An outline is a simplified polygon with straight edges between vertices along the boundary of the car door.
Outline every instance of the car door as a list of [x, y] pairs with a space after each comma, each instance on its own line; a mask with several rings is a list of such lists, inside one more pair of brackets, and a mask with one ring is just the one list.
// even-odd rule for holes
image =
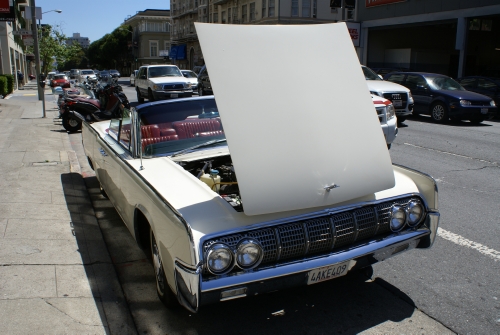
[[136, 85], [141, 92], [142, 96], [143, 95], [147, 94], [147, 88], [146, 69], [148, 68], [142, 67], [141, 67], [136, 78]]
[[414, 111], [420, 113], [424, 113], [428, 112], [431, 102], [432, 104], [433, 95], [431, 90], [427, 82], [423, 76], [416, 74], [408, 74], [405, 81], [404, 85], [410, 90], [414, 99]]

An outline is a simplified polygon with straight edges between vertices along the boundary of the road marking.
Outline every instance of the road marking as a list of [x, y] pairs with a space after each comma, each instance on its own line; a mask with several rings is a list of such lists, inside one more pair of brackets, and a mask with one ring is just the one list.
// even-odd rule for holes
[[450, 155], [458, 157], [463, 158], [474, 160], [476, 160], [480, 162], [488, 163], [494, 165], [498, 165], [498, 162], [493, 162], [481, 159], [471, 157], [463, 155], [457, 154], [450, 152], [434, 149], [416, 145], [408, 143], [404, 143], [404, 145], [411, 146], [413, 147], [436, 152]]
[[495, 250], [476, 242], [467, 239], [459, 235], [440, 228], [438, 230], [438, 236], [457, 244], [463, 246], [473, 249], [481, 253], [494, 259], [495, 261], [500, 260], [500, 252]]
[[23, 96], [34, 96], [38, 94], [36, 94], [23, 94]]

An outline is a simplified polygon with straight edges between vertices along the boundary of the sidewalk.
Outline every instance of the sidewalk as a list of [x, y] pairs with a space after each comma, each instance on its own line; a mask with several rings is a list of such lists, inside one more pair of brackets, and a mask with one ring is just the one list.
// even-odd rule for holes
[[0, 100], [0, 334], [134, 334], [136, 331], [94, 213], [87, 189], [80, 173], [80, 166], [67, 134], [60, 124], [54, 97], [46, 88], [46, 118], [42, 118], [42, 104], [37, 98], [36, 82], [31, 81], [21, 90], [15, 92], [7, 99]]

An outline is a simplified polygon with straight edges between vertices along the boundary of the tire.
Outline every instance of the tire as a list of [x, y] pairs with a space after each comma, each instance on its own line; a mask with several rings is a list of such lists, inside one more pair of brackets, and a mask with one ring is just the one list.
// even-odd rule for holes
[[81, 129], [82, 127], [82, 123], [72, 118], [68, 117], [63, 117], [62, 122], [62, 124], [65, 129], [66, 130], [71, 133], [75, 132]]
[[200, 87], [198, 89], [198, 94], [199, 96], [203, 96], [204, 94], [203, 89], [204, 88]]
[[148, 89], [148, 98], [149, 102], [151, 102], [155, 101], [155, 99], [151, 89]]
[[104, 198], [109, 199], [109, 198], [106, 192], [100, 183], [99, 182], [100, 192], [101, 194]]
[[391, 149], [391, 145], [393, 144], [387, 144], [388, 151], [389, 150]]
[[137, 99], [139, 103], [144, 103], [144, 98], [141, 96], [139, 88], [136, 89], [137, 95]]
[[155, 277], [157, 292], [159, 298], [162, 302], [168, 309], [172, 309], [177, 308], [180, 306], [175, 295], [170, 288], [166, 279], [159, 249], [152, 229], [150, 229], [151, 253]]
[[400, 123], [404, 122], [405, 121], [407, 117], [405, 116], [403, 117], [397, 117], [397, 122]]
[[431, 107], [430, 111], [432, 120], [438, 123], [443, 123], [448, 121], [449, 117], [448, 111], [446, 106], [442, 103], [438, 102], [434, 104]]

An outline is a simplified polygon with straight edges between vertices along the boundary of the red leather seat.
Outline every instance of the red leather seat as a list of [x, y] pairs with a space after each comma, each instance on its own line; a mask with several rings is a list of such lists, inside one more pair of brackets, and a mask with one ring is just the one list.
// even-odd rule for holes
[[182, 121], [177, 121], [172, 123], [172, 126], [175, 130], [179, 138], [180, 139], [193, 138], [201, 135], [198, 135], [204, 133], [206, 134], [201, 136], [214, 136], [217, 134], [211, 135], [207, 134], [210, 132], [218, 132], [223, 133], [220, 121], [219, 119], [189, 119]]
[[[174, 140], [178, 140], [179, 138], [174, 129], [170, 128], [160, 128], [161, 125], [153, 124], [149, 125], [141, 126], [141, 141], [143, 149], [148, 145], [163, 142]], [[160, 124], [162, 125], [171, 127], [171, 124]]]

